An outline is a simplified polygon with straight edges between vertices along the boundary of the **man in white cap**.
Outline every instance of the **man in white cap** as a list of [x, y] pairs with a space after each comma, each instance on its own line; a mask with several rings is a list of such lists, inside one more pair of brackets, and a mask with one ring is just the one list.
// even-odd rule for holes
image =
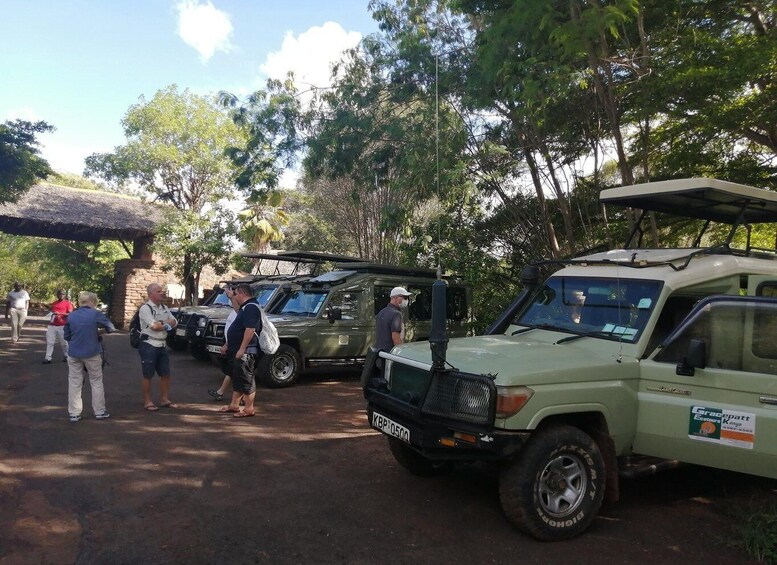
[[404, 326], [402, 318], [401, 308], [408, 306], [408, 298], [412, 295], [403, 287], [396, 287], [391, 290], [389, 304], [379, 312], [377, 316], [376, 327], [376, 338], [375, 347], [384, 351], [390, 351], [393, 347], [402, 343], [404, 338]]

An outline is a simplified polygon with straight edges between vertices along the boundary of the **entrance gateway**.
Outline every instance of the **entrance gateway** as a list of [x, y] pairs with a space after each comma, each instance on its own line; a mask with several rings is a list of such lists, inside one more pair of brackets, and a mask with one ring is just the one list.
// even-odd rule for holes
[[[371, 351], [361, 378], [371, 425], [386, 435], [393, 457], [410, 472], [422, 476], [443, 472], [458, 462], [486, 461], [500, 463], [500, 501], [507, 518], [520, 530], [541, 540], [560, 540], [579, 535], [590, 526], [604, 498], [618, 499], [618, 478], [670, 468], [685, 462], [777, 479], [777, 397], [774, 393], [777, 363], [777, 250], [752, 245], [752, 223], [777, 224], [777, 193], [718, 180], [696, 178], [649, 183], [601, 191], [601, 202], [642, 209], [640, 220], [623, 247], [566, 260], [541, 261], [523, 268], [524, 290], [483, 336], [449, 339], [441, 360], [422, 344], [402, 344], [388, 353]], [[642, 224], [648, 211], [701, 220], [691, 248], [644, 248]], [[728, 234], [709, 245], [701, 245], [713, 224], [723, 224]], [[559, 267], [546, 281], [539, 280], [539, 266]], [[385, 360], [383, 373], [376, 379], [372, 371], [378, 356]], [[409, 439], [396, 437], [394, 425], [409, 430]]]

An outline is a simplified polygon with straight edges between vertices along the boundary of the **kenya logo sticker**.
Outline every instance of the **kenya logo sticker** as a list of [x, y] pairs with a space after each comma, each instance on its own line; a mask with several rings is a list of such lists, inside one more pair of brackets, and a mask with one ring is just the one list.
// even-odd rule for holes
[[754, 444], [756, 418], [754, 414], [700, 406], [692, 406], [690, 410], [689, 427], [688, 434], [691, 439], [716, 443], [748, 449], [752, 449]]

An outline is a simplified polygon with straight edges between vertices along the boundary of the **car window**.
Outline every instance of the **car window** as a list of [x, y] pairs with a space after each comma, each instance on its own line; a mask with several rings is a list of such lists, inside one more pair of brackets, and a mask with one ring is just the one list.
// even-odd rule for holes
[[706, 364], [707, 368], [777, 374], [777, 354], [777, 302], [767, 301], [735, 301], [719, 300], [704, 304], [691, 313], [688, 320], [654, 358], [657, 362], [677, 364], [686, 356], [692, 339], [704, 340], [706, 348]]
[[631, 279], [582, 277], [551, 277], [534, 295], [532, 300], [513, 323], [521, 326], [538, 327], [571, 333], [580, 333], [594, 337], [632, 342], [638, 339], [652, 313], [662, 285], [660, 281]]
[[254, 289], [254, 296], [259, 304], [263, 307], [267, 305], [267, 304], [274, 294], [279, 285], [270, 286], [264, 285]]
[[409, 297], [410, 302], [409, 307], [409, 319], [412, 321], [429, 321], [432, 317], [432, 287], [427, 285], [421, 286], [414, 286], [410, 285], [407, 290], [414, 296]]
[[328, 293], [327, 291], [296, 290], [283, 296], [277, 307], [273, 307], [273, 314], [309, 317], [314, 317], [319, 313]]
[[348, 291], [350, 292], [338, 292], [333, 294], [328, 306], [341, 309], [343, 320], [358, 320], [360, 317], [360, 302], [362, 295], [360, 292]]
[[393, 287], [389, 286], [383, 286], [375, 285], [374, 290], [374, 314], [377, 315], [382, 309], [388, 305], [390, 298], [390, 293]]

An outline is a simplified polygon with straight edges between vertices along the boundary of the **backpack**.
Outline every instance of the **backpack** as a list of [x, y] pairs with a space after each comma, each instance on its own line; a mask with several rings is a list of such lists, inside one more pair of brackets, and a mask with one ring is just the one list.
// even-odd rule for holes
[[[130, 343], [131, 347], [137, 349], [141, 342], [142, 331], [140, 327], [140, 323], [139, 312], [143, 305], [141, 305], [136, 311], [131, 320], [129, 326], [129, 331]], [[155, 315], [154, 310], [149, 307], [151, 309], [152, 315]]]
[[257, 304], [256, 304], [260, 312], [261, 330], [257, 333], [255, 327], [255, 334], [258, 339], [258, 345], [262, 352], [266, 354], [272, 354], [276, 353], [280, 345], [280, 342], [277, 330], [267, 317], [263, 308]]

